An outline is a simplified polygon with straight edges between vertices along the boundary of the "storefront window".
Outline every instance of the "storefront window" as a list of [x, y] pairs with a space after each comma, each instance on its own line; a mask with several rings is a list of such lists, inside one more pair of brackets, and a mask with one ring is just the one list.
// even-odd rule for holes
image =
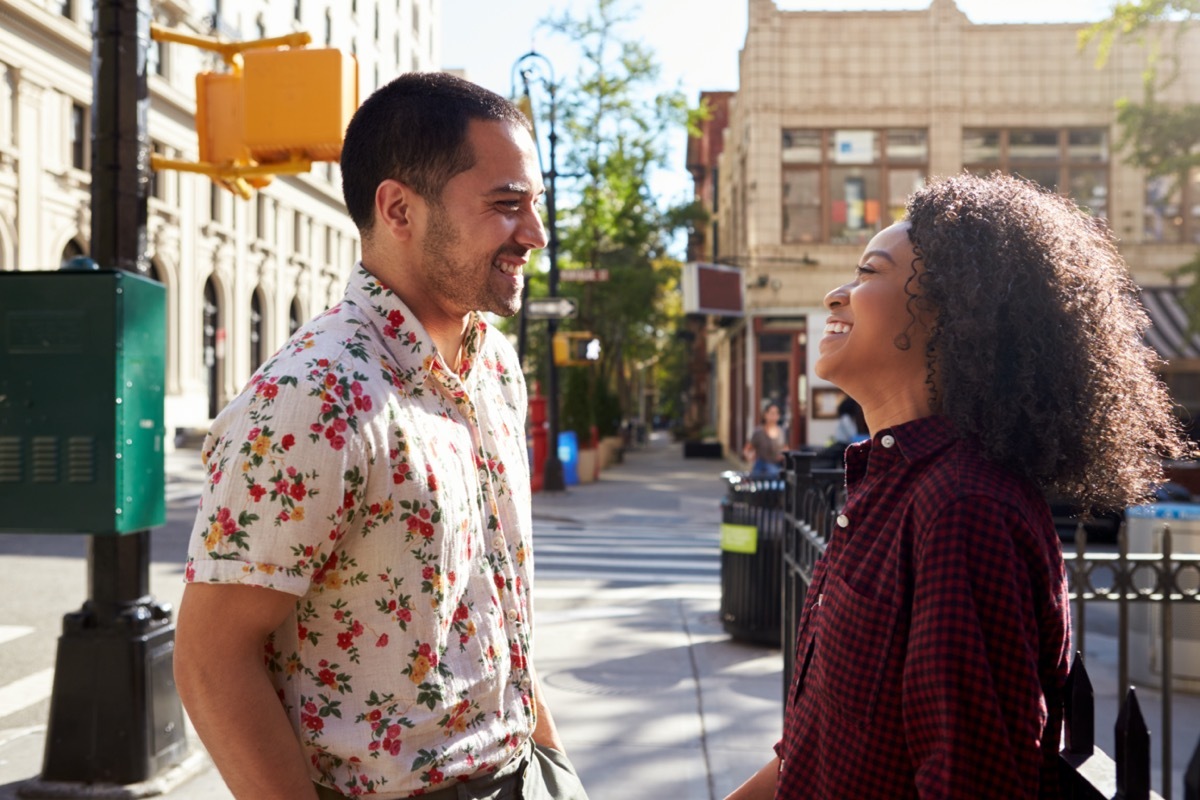
[[820, 169], [789, 169], [784, 171], [783, 182], [783, 242], [788, 243], [810, 243], [819, 241], [821, 233]]

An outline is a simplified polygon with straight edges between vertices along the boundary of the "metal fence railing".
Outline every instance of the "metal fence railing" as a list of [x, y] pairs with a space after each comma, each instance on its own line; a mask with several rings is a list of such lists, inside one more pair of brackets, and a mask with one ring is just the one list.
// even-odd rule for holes
[[[1091, 553], [1086, 551], [1086, 535], [1082, 528], [1076, 533], [1076, 552], [1065, 559], [1076, 620], [1076, 650], [1084, 651], [1087, 604], [1097, 602], [1118, 603], [1118, 686], [1129, 686], [1130, 612], [1132, 606], [1157, 609], [1162, 699], [1162, 784], [1166, 800], [1171, 800], [1172, 768], [1173, 642], [1175, 630], [1175, 606], [1200, 603], [1200, 556], [1180, 557], [1172, 553], [1171, 529], [1168, 524], [1159, 531], [1160, 553], [1129, 554], [1127, 534], [1122, 528], [1117, 553]], [[1158, 797], [1150, 792], [1150, 736], [1132, 689], [1122, 702], [1116, 728], [1117, 746], [1113, 761], [1094, 745], [1094, 702], [1090, 681], [1079, 657], [1072, 669], [1064, 715], [1065, 745], [1061, 754], [1065, 788], [1077, 798], [1138, 798]], [[790, 452], [785, 459], [783, 502], [786, 527], [782, 545], [781, 634], [784, 662], [783, 685], [786, 698], [795, 666], [795, 638], [808, 587], [844, 500], [843, 470], [814, 468], [812, 453]], [[1185, 773], [1184, 800], [1200, 800], [1200, 741]], [[1194, 719], [1187, 728], [1194, 735], [1196, 728]]]

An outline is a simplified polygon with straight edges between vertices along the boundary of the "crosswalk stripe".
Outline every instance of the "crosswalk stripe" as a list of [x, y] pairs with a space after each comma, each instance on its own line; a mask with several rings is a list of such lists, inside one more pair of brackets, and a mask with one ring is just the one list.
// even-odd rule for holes
[[0, 688], [0, 718], [8, 716], [49, 698], [52, 692], [54, 669], [48, 668], [12, 682]]
[[17, 639], [34, 632], [35, 629], [31, 627], [21, 626], [0, 625], [0, 644]]

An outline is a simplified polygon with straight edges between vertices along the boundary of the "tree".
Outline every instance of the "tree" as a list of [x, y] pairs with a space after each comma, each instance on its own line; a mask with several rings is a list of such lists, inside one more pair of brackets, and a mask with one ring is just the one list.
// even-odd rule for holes
[[[1119, 39], [1132, 38], [1143, 43], [1148, 52], [1141, 102], [1123, 98], [1117, 103], [1117, 120], [1120, 131], [1117, 148], [1124, 151], [1127, 162], [1145, 170], [1148, 177], [1168, 179], [1171, 193], [1182, 193], [1190, 177], [1200, 166], [1200, 103], [1172, 103], [1162, 99], [1181, 75], [1181, 47], [1191, 24], [1200, 19], [1200, 0], [1131, 0], [1115, 4], [1110, 17], [1084, 30], [1080, 37], [1081, 48], [1094, 41], [1098, 46], [1098, 66], [1106, 63], [1112, 48]], [[1193, 277], [1185, 297], [1185, 303], [1194, 328], [1200, 328], [1200, 252], [1177, 269], [1178, 274]]]
[[[560, 294], [577, 298], [581, 312], [572, 326], [595, 333], [604, 344], [599, 362], [589, 371], [587, 396], [600, 399], [613, 392], [623, 403], [622, 416], [634, 412], [631, 385], [634, 367], [652, 368], [665, 348], [680, 346], [673, 333], [681, 318], [679, 304], [672, 301], [681, 266], [667, 252], [671, 233], [691, 220], [690, 206], [662, 209], [648, 184], [654, 171], [667, 165], [666, 139], [686, 129], [695, 133], [701, 109], [689, 110], [681, 90], [660, 90], [660, 68], [645, 44], [622, 38], [621, 29], [633, 17], [619, 8], [617, 0], [598, 0], [595, 9], [579, 18], [567, 13], [544, 20], [545, 27], [570, 40], [582, 56], [575, 80], [560, 93], [559, 114], [564, 175], [576, 176], [565, 192], [559, 189], [560, 268], [607, 269], [610, 279], [604, 283], [560, 283]], [[606, 410], [601, 421], [606, 428], [613, 414]], [[568, 412], [563, 418], [580, 418]]]

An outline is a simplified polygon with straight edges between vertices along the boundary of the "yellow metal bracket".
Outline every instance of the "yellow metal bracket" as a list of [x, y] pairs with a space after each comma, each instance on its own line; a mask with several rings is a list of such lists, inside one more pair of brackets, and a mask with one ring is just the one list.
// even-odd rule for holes
[[[273, 176], [283, 174], [292, 175], [310, 172], [312, 164], [311, 159], [294, 157], [288, 161], [266, 164], [218, 164], [171, 159], [152, 153], [150, 166], [154, 171], [171, 170], [205, 175], [222, 187], [247, 200], [253, 196], [253, 190], [267, 185]], [[281, 36], [238, 42], [228, 41], [215, 37], [180, 32], [157, 23], [150, 23], [151, 38], [156, 41], [179, 43], [219, 54], [234, 74], [241, 74], [243, 67], [242, 53], [247, 50], [287, 47], [304, 47], [312, 42], [311, 34], [301, 31]]]

